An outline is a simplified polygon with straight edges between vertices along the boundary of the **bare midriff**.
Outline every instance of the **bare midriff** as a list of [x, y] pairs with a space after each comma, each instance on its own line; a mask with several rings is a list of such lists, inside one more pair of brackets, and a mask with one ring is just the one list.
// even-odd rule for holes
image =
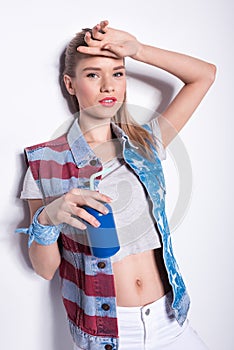
[[154, 250], [150, 250], [140, 253], [128, 256], [117, 262], [113, 263], [113, 270], [115, 281], [115, 286], [117, 302], [117, 306], [143, 306], [157, 300], [167, 293], [171, 289], [163, 261], [161, 248]]

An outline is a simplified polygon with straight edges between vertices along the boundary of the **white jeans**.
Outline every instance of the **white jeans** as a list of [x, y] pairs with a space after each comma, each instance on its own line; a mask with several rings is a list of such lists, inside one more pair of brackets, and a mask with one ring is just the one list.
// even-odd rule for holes
[[[187, 320], [182, 327], [178, 323], [175, 318], [168, 299], [170, 296], [170, 292], [167, 295], [154, 302], [142, 307], [121, 307], [117, 306], [117, 311], [119, 334], [119, 350], [207, 350], [207, 347], [192, 328]], [[73, 350], [79, 350], [82, 348], [75, 346]]]

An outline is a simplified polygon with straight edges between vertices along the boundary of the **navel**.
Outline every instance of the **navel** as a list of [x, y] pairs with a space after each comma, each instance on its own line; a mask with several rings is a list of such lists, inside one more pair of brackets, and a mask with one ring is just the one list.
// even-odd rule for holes
[[138, 287], [142, 287], [142, 280], [138, 279], [136, 279], [136, 284]]

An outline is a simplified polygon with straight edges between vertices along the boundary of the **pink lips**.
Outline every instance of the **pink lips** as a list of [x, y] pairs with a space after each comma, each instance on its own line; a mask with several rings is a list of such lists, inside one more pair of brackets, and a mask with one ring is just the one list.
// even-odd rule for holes
[[106, 97], [99, 101], [99, 102], [102, 106], [109, 107], [115, 106], [113, 105], [116, 103], [117, 99], [114, 97]]

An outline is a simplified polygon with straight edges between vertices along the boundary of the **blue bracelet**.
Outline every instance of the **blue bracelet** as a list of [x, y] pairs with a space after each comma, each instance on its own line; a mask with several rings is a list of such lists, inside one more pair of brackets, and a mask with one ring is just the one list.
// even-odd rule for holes
[[33, 220], [29, 228], [20, 228], [15, 230], [16, 234], [21, 232], [29, 235], [28, 246], [29, 247], [30, 247], [33, 241], [34, 241], [41, 245], [46, 246], [51, 244], [57, 241], [58, 238], [62, 228], [63, 224], [60, 224], [56, 226], [54, 225], [43, 225], [38, 222], [38, 217], [39, 215], [45, 207], [46, 206], [42, 206], [36, 211], [34, 215]]

